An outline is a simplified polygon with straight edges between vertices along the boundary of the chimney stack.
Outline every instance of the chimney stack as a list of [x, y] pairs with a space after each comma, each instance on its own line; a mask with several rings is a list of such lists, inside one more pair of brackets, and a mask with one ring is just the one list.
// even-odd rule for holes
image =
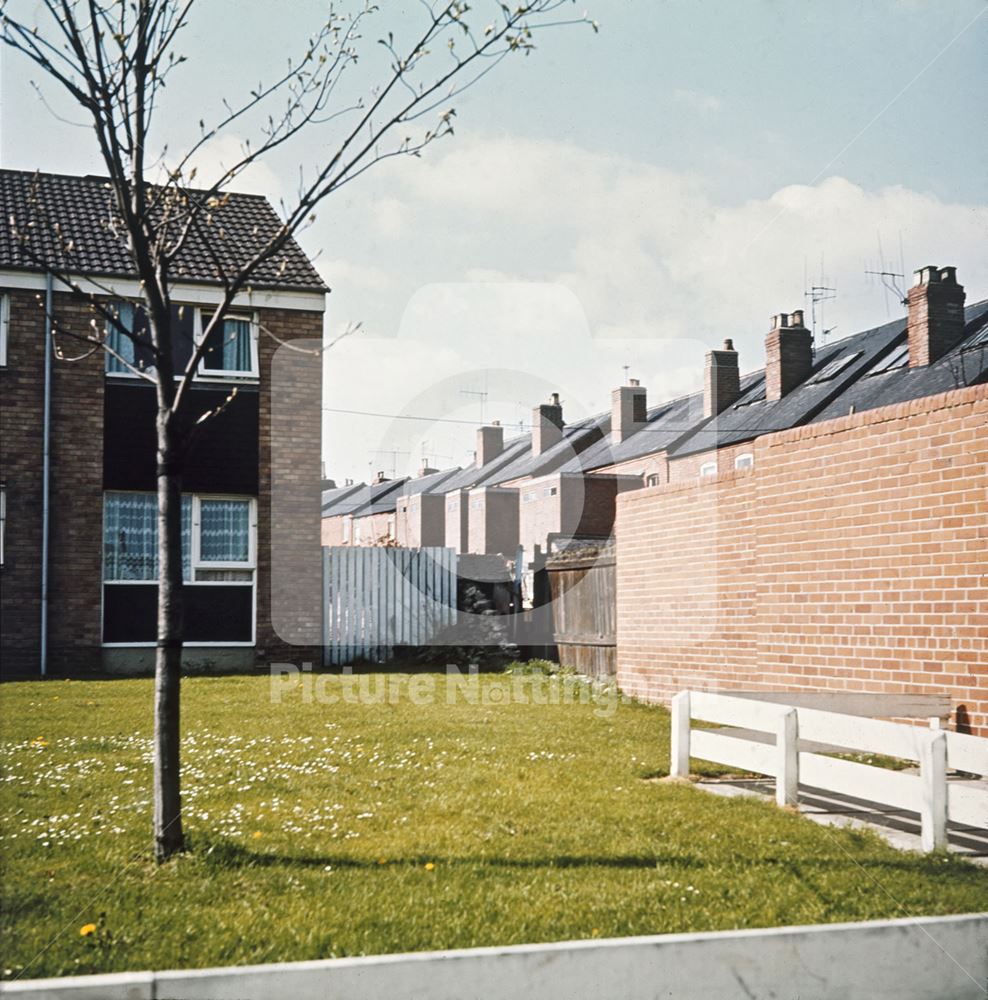
[[418, 469], [418, 476], [419, 478], [436, 473], [441, 470], [437, 469], [426, 465]]
[[704, 416], [708, 418], [718, 415], [734, 403], [740, 395], [740, 383], [738, 355], [731, 339], [725, 339], [722, 350], [713, 350], [706, 353], [704, 388]]
[[537, 456], [542, 454], [562, 439], [563, 417], [558, 393], [551, 393], [549, 404], [542, 404], [534, 408], [532, 424], [532, 453]]
[[618, 444], [647, 424], [647, 407], [646, 390], [641, 387], [637, 379], [629, 379], [629, 385], [616, 388], [612, 392], [611, 437], [612, 443]]
[[766, 366], [765, 371], [766, 399], [771, 402], [781, 399], [805, 380], [811, 372], [813, 365], [812, 333], [804, 326], [803, 310], [799, 309], [790, 314], [782, 313], [773, 317], [773, 326], [766, 339]]
[[477, 434], [476, 465], [481, 468], [501, 454], [504, 447], [504, 433], [499, 421], [493, 421], [491, 425], [485, 426], [478, 429]]
[[939, 360], [963, 338], [965, 290], [956, 280], [956, 267], [927, 266], [914, 271], [914, 282], [907, 295], [908, 311], [908, 350], [910, 367], [926, 366]]
[[383, 483], [388, 481], [388, 479], [383, 471], [379, 471], [376, 475], [374, 482], [375, 485]]

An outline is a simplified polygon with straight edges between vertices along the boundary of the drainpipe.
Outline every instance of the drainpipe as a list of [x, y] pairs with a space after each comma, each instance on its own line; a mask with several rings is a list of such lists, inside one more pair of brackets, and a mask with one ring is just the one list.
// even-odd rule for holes
[[48, 573], [49, 551], [50, 489], [51, 388], [52, 358], [51, 342], [52, 338], [53, 286], [52, 276], [50, 272], [46, 276], [44, 347], [43, 452], [42, 507], [41, 599], [40, 638], [40, 677], [47, 677], [48, 631]]

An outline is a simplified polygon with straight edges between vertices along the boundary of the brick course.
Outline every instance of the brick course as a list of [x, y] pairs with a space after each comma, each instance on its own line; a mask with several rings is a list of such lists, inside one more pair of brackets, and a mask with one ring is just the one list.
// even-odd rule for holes
[[618, 681], [624, 690], [650, 700], [666, 700], [680, 688], [857, 690], [889, 693], [949, 691], [957, 726], [988, 736], [988, 386], [978, 386], [765, 436], [744, 447], [755, 455], [754, 469], [728, 472], [700, 483], [691, 474], [677, 482], [620, 496], [617, 515]]

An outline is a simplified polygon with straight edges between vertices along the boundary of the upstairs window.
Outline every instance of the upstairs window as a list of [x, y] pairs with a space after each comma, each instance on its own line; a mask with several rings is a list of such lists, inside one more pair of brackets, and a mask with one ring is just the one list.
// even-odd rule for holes
[[[140, 371], [153, 371], [155, 366], [148, 321], [143, 307], [138, 303], [120, 301], [109, 303], [107, 308], [112, 318], [106, 322], [106, 342], [112, 353], [106, 351], [105, 372], [116, 375], [134, 375], [133, 369]], [[230, 316], [211, 333], [197, 375], [204, 377], [258, 377], [256, 324], [247, 316]], [[185, 370], [208, 322], [197, 307], [189, 305], [172, 305], [171, 310], [172, 362], [175, 375], [180, 377]]]
[[701, 479], [716, 476], [717, 470], [717, 463], [712, 461], [702, 464], [699, 470], [699, 476]]
[[661, 479], [660, 475], [656, 473], [652, 473], [646, 477], [645, 482], [646, 487], [653, 487], [661, 485]]
[[736, 456], [734, 465], [736, 469], [743, 469], [752, 468], [754, 463], [754, 458], [752, 453], [744, 453]]
[[[253, 322], [247, 317], [235, 316], [225, 318], [223, 322], [213, 329], [208, 338], [200, 369], [201, 374], [209, 376], [229, 376], [256, 377], [258, 373], [256, 334]], [[201, 316], [202, 329], [209, 325], [210, 316]]]

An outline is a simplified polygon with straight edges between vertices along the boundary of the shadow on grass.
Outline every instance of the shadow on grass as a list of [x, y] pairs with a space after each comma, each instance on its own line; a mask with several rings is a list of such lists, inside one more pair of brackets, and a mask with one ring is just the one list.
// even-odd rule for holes
[[[724, 861], [710, 863], [689, 855], [644, 854], [640, 855], [562, 855], [528, 858], [423, 855], [389, 858], [383, 861], [367, 860], [340, 855], [295, 855], [258, 852], [236, 842], [201, 834], [190, 840], [189, 849], [210, 865], [220, 868], [275, 868], [376, 870], [387, 868], [416, 868], [431, 863], [447, 868], [473, 866], [491, 869], [573, 869], [596, 868], [634, 870], [653, 870], [667, 867], [689, 870], [724, 867]], [[841, 868], [896, 870], [942, 877], [948, 872], [982, 878], [984, 873], [972, 866], [955, 863], [957, 859], [938, 856], [879, 859], [829, 855], [806, 859], [770, 855], [749, 858], [749, 867], [788, 871], [802, 879], [815, 872], [828, 873]]]

